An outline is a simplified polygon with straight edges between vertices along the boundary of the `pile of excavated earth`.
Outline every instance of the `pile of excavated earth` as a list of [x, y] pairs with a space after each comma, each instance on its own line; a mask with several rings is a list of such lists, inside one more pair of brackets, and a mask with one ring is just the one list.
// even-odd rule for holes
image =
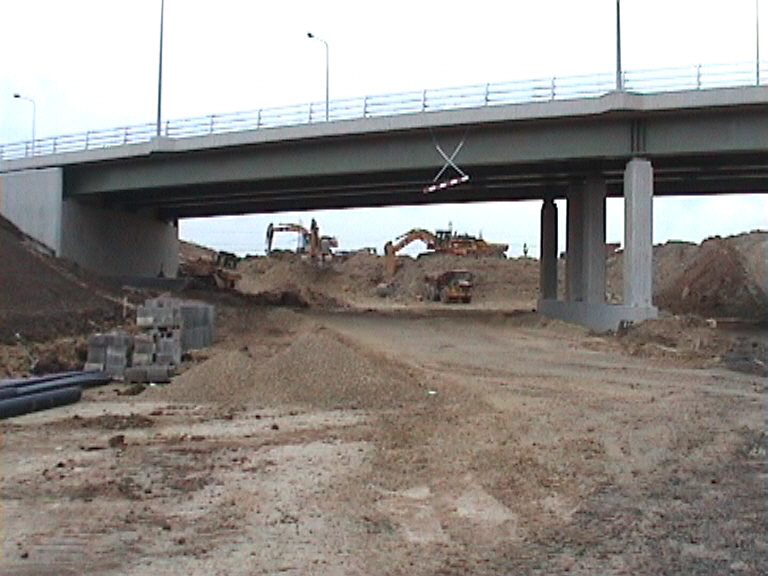
[[58, 336], [78, 334], [89, 331], [93, 326], [116, 321], [120, 318], [118, 305], [107, 293], [99, 280], [83, 273], [74, 266], [51, 257], [7, 221], [0, 217], [0, 328], [0, 343], [13, 343], [19, 339], [30, 341], [39, 341]]
[[[243, 276], [237, 288], [246, 294], [257, 294], [279, 300], [281, 296], [310, 305], [351, 307], [424, 305], [424, 277], [453, 269], [467, 269], [475, 273], [474, 306], [482, 308], [514, 309], [534, 307], [538, 295], [539, 271], [537, 260], [526, 258], [463, 257], [438, 254], [423, 254], [417, 258], [399, 257], [391, 295], [386, 298], [377, 297], [377, 286], [385, 280], [383, 258], [366, 253], [354, 253], [324, 267], [311, 266], [298, 255], [284, 252], [274, 256], [248, 258], [238, 267]], [[760, 322], [768, 319], [768, 232], [758, 231], [726, 238], [712, 237], [700, 244], [673, 241], [653, 247], [654, 302], [662, 311], [674, 314], [692, 314], [707, 318], [726, 318]], [[607, 301], [615, 303], [621, 302], [623, 253], [619, 251], [607, 259]], [[559, 294], [564, 292], [564, 263], [560, 262]]]

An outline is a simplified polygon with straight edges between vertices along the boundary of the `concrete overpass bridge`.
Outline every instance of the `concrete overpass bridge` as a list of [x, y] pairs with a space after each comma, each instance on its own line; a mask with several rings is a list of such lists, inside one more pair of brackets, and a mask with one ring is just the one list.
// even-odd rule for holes
[[[768, 87], [754, 86], [648, 94], [609, 91], [600, 96], [490, 105], [467, 105], [449, 110], [425, 110], [391, 116], [371, 114], [325, 123], [313, 123], [175, 138], [165, 136], [119, 146], [79, 150], [34, 149], [35, 154], [3, 161], [0, 185], [0, 212], [58, 254], [107, 275], [141, 275], [174, 274], [178, 264], [178, 218], [213, 215], [454, 202], [541, 200], [541, 311], [598, 328], [614, 328], [620, 320], [635, 320], [655, 315], [651, 300], [652, 195], [768, 192]], [[624, 304], [616, 307], [605, 304], [605, 200], [609, 196], [625, 197], [625, 269]], [[557, 295], [557, 210], [554, 199], [567, 198], [567, 293]], [[470, 179], [462, 184], [424, 193], [449, 158]]]

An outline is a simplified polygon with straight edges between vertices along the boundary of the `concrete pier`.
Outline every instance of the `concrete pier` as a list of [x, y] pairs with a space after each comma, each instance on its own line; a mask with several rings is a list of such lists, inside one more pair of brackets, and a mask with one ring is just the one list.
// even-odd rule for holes
[[605, 303], [606, 277], [606, 215], [605, 206], [607, 191], [606, 181], [602, 176], [594, 175], [571, 185], [567, 195], [567, 239], [566, 292], [564, 300], [558, 300], [556, 289], [552, 290], [551, 243], [557, 241], [557, 211], [550, 199], [543, 202], [541, 220], [541, 242], [542, 250], [540, 278], [541, 290], [538, 309], [542, 314], [580, 324], [599, 331], [615, 330], [622, 321], [633, 322], [655, 317], [658, 310], [652, 306], [652, 215], [653, 175], [651, 164], [645, 160], [633, 159], [628, 163], [625, 173], [625, 241], [624, 302], [621, 306]]
[[585, 188], [583, 212], [583, 235], [582, 239], [583, 245], [582, 252], [583, 256], [582, 271], [582, 295], [584, 301], [595, 304], [605, 304], [606, 280], [606, 260], [605, 256], [606, 230], [606, 218], [605, 205], [607, 189], [604, 178], [591, 177], [587, 179]]
[[552, 198], [546, 198], [543, 203], [541, 212], [540, 235], [540, 294], [543, 299], [557, 299], [557, 288], [558, 240], [558, 210]]
[[627, 165], [624, 178], [625, 225], [624, 276], [623, 297], [625, 305], [640, 308], [652, 308], [652, 218], [653, 172], [650, 161], [639, 159], [633, 159]]

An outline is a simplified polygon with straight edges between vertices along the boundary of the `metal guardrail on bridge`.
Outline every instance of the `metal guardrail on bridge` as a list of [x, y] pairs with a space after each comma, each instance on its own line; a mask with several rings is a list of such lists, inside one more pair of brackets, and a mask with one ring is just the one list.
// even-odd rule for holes
[[[557, 77], [408, 92], [331, 101], [329, 107], [329, 122], [337, 121], [502, 105], [598, 97], [615, 90], [616, 78], [614, 73]], [[758, 69], [753, 63], [700, 65], [665, 69], [625, 71], [623, 75], [624, 91], [637, 93], [655, 93], [758, 85], [768, 74], [768, 67], [761, 61]], [[311, 103], [166, 121], [162, 126], [163, 135], [170, 138], [182, 138], [325, 122], [325, 102]], [[0, 160], [7, 160], [149, 142], [158, 132], [155, 122], [137, 125], [106, 129], [0, 145]]]

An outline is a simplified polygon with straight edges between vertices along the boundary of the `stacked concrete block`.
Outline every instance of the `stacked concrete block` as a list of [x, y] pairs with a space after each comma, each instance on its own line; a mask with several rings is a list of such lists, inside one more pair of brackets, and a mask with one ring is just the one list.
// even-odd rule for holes
[[212, 343], [214, 332], [214, 307], [203, 303], [164, 298], [159, 298], [146, 301], [137, 311], [137, 325], [142, 328], [158, 330], [167, 339], [176, 338], [170, 334], [179, 331], [182, 352], [194, 349], [204, 348]]
[[120, 330], [108, 333], [92, 335], [89, 339], [88, 346], [88, 355], [85, 370], [101, 370], [113, 377], [122, 377], [126, 368], [129, 364], [130, 357], [133, 350], [133, 336]]
[[155, 346], [155, 337], [151, 334], [138, 334], [134, 336], [134, 345], [131, 366], [142, 366], [151, 365], [154, 361], [156, 344]]
[[202, 348], [211, 344], [213, 340], [214, 307], [210, 305], [167, 298], [149, 299], [137, 309], [137, 327], [142, 331], [135, 335], [117, 332], [93, 335], [89, 340], [87, 369], [101, 369], [114, 377], [133, 382], [167, 382], [181, 363], [183, 353], [189, 350]]
[[155, 358], [157, 364], [168, 364], [178, 366], [181, 362], [182, 353], [181, 332], [178, 328], [167, 332], [158, 332], [156, 335], [156, 341], [155, 345], [156, 349]]
[[181, 341], [182, 351], [205, 348], [212, 343], [214, 334], [214, 307], [207, 304], [196, 302], [184, 302], [180, 304], [180, 313], [182, 325]]

